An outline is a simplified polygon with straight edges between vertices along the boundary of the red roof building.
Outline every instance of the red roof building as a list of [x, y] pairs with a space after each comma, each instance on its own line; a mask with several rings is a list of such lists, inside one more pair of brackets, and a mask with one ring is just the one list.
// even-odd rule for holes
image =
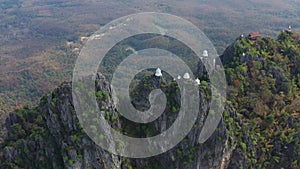
[[254, 40], [258, 37], [260, 37], [260, 36], [259, 32], [254, 32], [250, 34], [249, 34], [248, 38], [252, 40]]

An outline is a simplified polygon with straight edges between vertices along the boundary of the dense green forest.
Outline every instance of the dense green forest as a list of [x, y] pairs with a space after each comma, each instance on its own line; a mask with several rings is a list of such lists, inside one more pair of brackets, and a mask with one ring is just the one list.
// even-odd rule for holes
[[279, 35], [277, 40], [270, 38], [259, 38], [255, 40], [240, 38], [228, 48], [221, 57], [226, 69], [226, 73], [229, 86], [228, 91], [228, 104], [232, 105], [238, 112], [233, 118], [226, 112], [224, 112], [224, 119], [227, 124], [232, 145], [238, 147], [238, 154], [245, 156], [253, 168], [298, 168], [300, 163], [299, 159], [300, 139], [300, 123], [299, 119], [300, 91], [300, 79], [299, 75], [300, 53], [300, 38], [298, 34], [289, 32], [284, 32]]

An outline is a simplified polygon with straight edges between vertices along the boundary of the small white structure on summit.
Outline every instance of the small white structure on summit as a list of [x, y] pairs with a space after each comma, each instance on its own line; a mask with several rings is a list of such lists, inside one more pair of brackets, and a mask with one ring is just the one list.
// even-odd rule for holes
[[197, 77], [195, 81], [197, 85], [200, 85], [200, 81]]
[[247, 55], [245, 54], [244, 52], [242, 55], [243, 57]]
[[185, 73], [183, 77], [185, 79], [190, 79], [190, 77], [189, 73]]
[[292, 30], [292, 26], [290, 24], [288, 27], [288, 31], [291, 32]]
[[162, 77], [162, 73], [160, 68], [157, 68], [156, 71], [155, 76], [158, 77]]
[[181, 78], [181, 76], [179, 74], [177, 78], [179, 81]]
[[202, 57], [208, 57], [208, 51], [206, 50], [204, 50], [202, 55], [204, 56]]

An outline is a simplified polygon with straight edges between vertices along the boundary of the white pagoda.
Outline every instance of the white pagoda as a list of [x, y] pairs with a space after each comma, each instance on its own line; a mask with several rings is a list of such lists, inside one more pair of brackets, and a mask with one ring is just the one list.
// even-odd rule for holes
[[185, 79], [190, 79], [190, 77], [189, 73], [185, 73], [183, 77]]
[[208, 51], [206, 50], [204, 50], [202, 56], [204, 57], [208, 57]]
[[200, 81], [197, 77], [195, 81], [197, 85], [200, 85]]
[[156, 77], [162, 77], [162, 73], [160, 68], [157, 68], [155, 74]]

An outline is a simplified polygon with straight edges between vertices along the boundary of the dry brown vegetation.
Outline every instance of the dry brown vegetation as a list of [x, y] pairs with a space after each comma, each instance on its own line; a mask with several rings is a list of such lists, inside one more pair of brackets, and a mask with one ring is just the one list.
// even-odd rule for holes
[[[72, 69], [76, 55], [65, 46], [65, 41], [73, 41], [77, 43], [80, 36], [87, 36], [100, 27], [113, 19], [132, 13], [147, 11], [165, 12], [177, 15], [186, 18], [195, 24], [204, 31], [216, 46], [220, 54], [227, 45], [235, 39], [240, 34], [255, 31], [260, 31], [262, 35], [267, 35], [274, 36], [282, 29], [291, 23], [299, 32], [300, 20], [298, 11], [300, 4], [296, 1], [290, 1], [276, 0], [263, 2], [256, 0], [227, 0], [223, 1], [215, 0], [194, 0], [176, 1], [164, 0], [160, 1], [156, 0], [143, 1], [133, 0], [120, 0], [108, 1], [86, 0], [43, 0], [0, 0], [0, 94], [4, 94], [20, 104], [28, 104], [38, 100], [39, 97], [44, 93], [52, 90], [52, 88], [63, 81], [70, 80], [72, 73]], [[8, 101], [6, 97], [1, 97], [0, 109], [5, 112], [14, 108], [15, 104]]]

